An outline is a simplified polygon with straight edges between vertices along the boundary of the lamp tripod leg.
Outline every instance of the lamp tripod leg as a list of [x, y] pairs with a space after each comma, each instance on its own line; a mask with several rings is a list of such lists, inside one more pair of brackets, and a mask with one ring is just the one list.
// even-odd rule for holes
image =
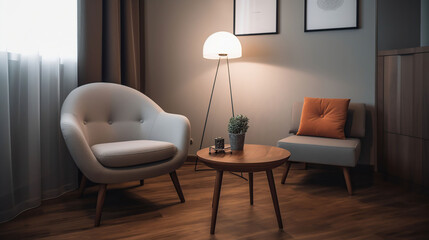
[[[219, 68], [221, 57], [219, 57], [218, 61], [215, 75], [211, 92], [211, 94], [210, 98], [206, 115], [203, 131], [200, 143], [199, 149], [202, 149], [203, 142], [205, 134], [206, 127], [211, 105], [213, 95], [216, 82]], [[197, 170], [198, 159], [196, 159], [194, 167], [194, 171], [198, 171]]]
[[[232, 116], [235, 117], [234, 110], [233, 102], [232, 89], [230, 73], [229, 61], [228, 57], [226, 58], [227, 62], [228, 74], [229, 82], [230, 94], [231, 104], [232, 112]], [[244, 179], [247, 180], [243, 175], [243, 172], [240, 172], [240, 176], [238, 176]]]
[[231, 80], [230, 73], [229, 60], [227, 56], [226, 60], [227, 60], [228, 76], [229, 80], [230, 96], [231, 102], [232, 112], [232, 116], [235, 117], [234, 111], [233, 100], [232, 91]]

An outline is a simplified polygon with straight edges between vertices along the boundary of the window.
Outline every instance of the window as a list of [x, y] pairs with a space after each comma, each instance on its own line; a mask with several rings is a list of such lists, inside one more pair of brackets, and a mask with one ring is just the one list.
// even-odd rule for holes
[[0, 0], [0, 51], [5, 51], [13, 53], [28, 54], [38, 54], [43, 57], [56, 57], [76, 59], [77, 53], [77, 0]]

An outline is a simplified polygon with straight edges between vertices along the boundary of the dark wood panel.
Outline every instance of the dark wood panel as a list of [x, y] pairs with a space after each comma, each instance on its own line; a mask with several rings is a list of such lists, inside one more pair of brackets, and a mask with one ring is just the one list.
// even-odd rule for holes
[[415, 137], [422, 138], [423, 136], [423, 111], [426, 111], [423, 107], [423, 97], [424, 93], [423, 86], [423, 72], [428, 70], [429, 66], [424, 67], [424, 58], [423, 54], [414, 54], [413, 70], [414, 74], [413, 79], [413, 94], [412, 98], [413, 100], [411, 108], [412, 108], [412, 119], [406, 124], [411, 125], [411, 130], [410, 135]]
[[422, 170], [423, 186], [428, 187], [429, 187], [429, 140], [424, 140], [423, 150], [422, 165]]
[[423, 128], [422, 132], [423, 138], [429, 140], [429, 53], [423, 53], [425, 54], [421, 54], [420, 53], [422, 65], [421, 63], [421, 68], [419, 71], [422, 77], [422, 92], [423, 90], [422, 97], [422, 122]]
[[398, 135], [394, 134], [384, 133], [384, 148], [383, 150], [384, 154], [384, 158], [386, 162], [386, 172], [390, 175], [396, 176], [400, 176], [401, 172], [399, 160], [399, 148], [395, 147], [399, 145], [399, 140]]
[[388, 56], [384, 58], [384, 130], [388, 132], [395, 133], [400, 133], [400, 88], [399, 73], [398, 66], [400, 66], [400, 61], [401, 61], [399, 56]]
[[402, 175], [404, 179], [409, 180], [413, 183], [417, 184], [422, 185], [422, 162], [423, 140], [420, 138], [411, 137], [407, 136], [400, 136], [400, 144], [396, 147], [400, 149], [401, 156], [400, 154], [400, 158], [402, 165], [403, 169], [402, 171], [403, 175]]
[[385, 170], [385, 165], [383, 157], [383, 136], [384, 130], [383, 126], [384, 118], [383, 113], [384, 115], [384, 57], [377, 57], [377, 72], [376, 95], [376, 100], [377, 122], [377, 148], [376, 146], [377, 152], [377, 164], [378, 170], [384, 172]]
[[405, 55], [400, 57], [400, 73], [399, 78], [400, 86], [399, 90], [400, 96], [400, 134], [411, 136], [416, 136], [416, 118], [414, 118], [415, 112], [421, 112], [420, 105], [416, 106], [416, 97], [415, 84], [416, 82], [414, 76], [414, 61], [415, 55]]
[[377, 55], [380, 56], [396, 55], [415, 54], [420, 53], [429, 52], [429, 46], [425, 46], [423, 47], [409, 48], [403, 49], [399, 49], [389, 50], [379, 51]]
[[402, 135], [386, 133], [385, 136], [385, 156], [387, 163], [387, 172], [391, 175], [401, 178], [402, 180], [409, 181], [415, 184], [423, 185], [422, 170], [423, 144], [423, 140], [419, 138], [416, 138]]
[[[429, 171], [428, 168], [428, 152], [425, 140], [429, 140], [429, 57], [428, 48], [416, 48], [409, 52], [406, 50], [395, 50], [395, 55], [383, 56], [379, 54], [377, 66], [378, 70], [376, 98], [377, 110], [378, 123], [376, 127], [384, 129], [382, 134], [377, 130], [378, 136], [382, 135], [383, 139], [376, 142], [380, 145], [378, 149], [382, 148], [382, 156], [378, 155], [379, 164], [380, 170], [390, 175], [396, 176], [408, 182], [428, 186]], [[379, 88], [382, 84], [383, 88]]]
[[[211, 239], [235, 239], [239, 240], [252, 239], [354, 239], [429, 239], [429, 196], [413, 193], [403, 187], [384, 181], [382, 177], [363, 169], [352, 169], [351, 174], [354, 185], [354, 195], [350, 196], [344, 191], [345, 185], [341, 169], [333, 167], [311, 166], [306, 170], [291, 168], [286, 184], [276, 186], [279, 205], [284, 226], [284, 230], [279, 230], [277, 225], [265, 172], [254, 173], [254, 205], [249, 204], [247, 182], [227, 172], [223, 177], [223, 183], [215, 236], [210, 236], [210, 229], [213, 188], [216, 172], [212, 171], [193, 172], [193, 163], [188, 163], [176, 171], [187, 201], [183, 203], [179, 202], [173, 185], [167, 174], [162, 176], [145, 180], [144, 186], [139, 186], [139, 181], [110, 186], [106, 195], [101, 227], [96, 228], [92, 227], [97, 186], [88, 187], [83, 197], [78, 199], [78, 191], [68, 193], [56, 199], [44, 201], [40, 207], [25, 212], [12, 221], [0, 224], [0, 239], [153, 239], [190, 239], [194, 240]], [[284, 167], [279, 167], [273, 171], [276, 184], [280, 181]]]

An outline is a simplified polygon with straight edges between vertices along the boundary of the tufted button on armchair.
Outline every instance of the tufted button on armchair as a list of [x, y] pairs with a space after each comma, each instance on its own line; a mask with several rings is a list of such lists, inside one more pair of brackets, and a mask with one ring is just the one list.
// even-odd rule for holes
[[62, 107], [61, 116], [61, 129], [67, 146], [76, 164], [83, 174], [80, 189], [82, 195], [87, 179], [99, 184], [98, 196], [96, 209], [95, 226], [100, 226], [101, 212], [105, 197], [107, 184], [140, 180], [142, 186], [144, 179], [169, 173], [181, 201], [185, 201], [175, 170], [183, 164], [187, 157], [190, 134], [190, 125], [188, 119], [184, 116], [166, 113], [152, 100], [140, 92], [131, 88], [117, 84], [109, 83], [92, 83], [74, 89], [67, 97]]

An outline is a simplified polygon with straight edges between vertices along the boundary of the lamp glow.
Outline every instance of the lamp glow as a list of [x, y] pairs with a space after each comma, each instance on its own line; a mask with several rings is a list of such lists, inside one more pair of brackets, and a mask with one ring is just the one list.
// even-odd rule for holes
[[203, 48], [203, 57], [207, 59], [219, 59], [219, 57], [228, 57], [229, 59], [240, 58], [242, 55], [242, 48], [239, 39], [234, 35], [228, 32], [221, 31], [213, 34], [208, 37], [205, 42]]

